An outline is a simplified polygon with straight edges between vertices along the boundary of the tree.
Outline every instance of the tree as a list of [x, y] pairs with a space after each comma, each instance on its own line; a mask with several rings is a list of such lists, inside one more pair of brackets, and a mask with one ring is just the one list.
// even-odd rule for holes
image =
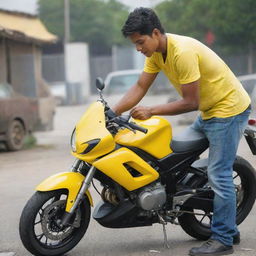
[[256, 19], [256, 1], [252, 0], [247, 0], [243, 1], [237, 0], [216, 0], [211, 3], [214, 11], [214, 15], [215, 19], [214, 28], [219, 38], [219, 42], [223, 44], [231, 44], [234, 46], [239, 46], [239, 47], [248, 45], [248, 43], [252, 43], [256, 44], [256, 29], [255, 25]]
[[[220, 45], [224, 47], [227, 52], [246, 53], [248, 54], [248, 73], [253, 73], [253, 59], [254, 51], [256, 43], [256, 29], [255, 25], [256, 21], [256, 0], [247, 0], [243, 1], [237, 0], [216, 0], [212, 2], [215, 19], [215, 30], [218, 35], [218, 40]], [[226, 47], [231, 46], [233, 47]]]
[[256, 20], [256, 0], [190, 0], [173, 0], [171, 1], [166, 1], [158, 5], [156, 9], [167, 31], [180, 34], [183, 34], [194, 37], [202, 41], [205, 41], [205, 35], [210, 31], [214, 34], [216, 39], [214, 44], [210, 46], [222, 54], [240, 53], [249, 55], [248, 61], [249, 65], [248, 71], [252, 73], [252, 59], [254, 46], [256, 45], [256, 28], [255, 24]]
[[156, 10], [159, 15], [162, 22], [166, 30], [172, 33], [182, 34], [194, 37], [202, 41], [205, 41], [205, 36], [208, 31], [212, 29], [212, 25], [211, 22], [212, 18], [211, 0], [174, 0], [170, 1], [166, 1], [160, 4], [156, 8]]
[[[91, 52], [93, 54], [102, 54], [110, 53], [113, 44], [123, 44], [125, 40], [123, 38], [121, 32], [121, 28], [128, 14], [128, 12], [125, 6], [115, 0], [110, 0], [106, 1], [100, 0], [72, 0], [70, 3], [70, 17], [71, 41], [80, 41], [89, 43]], [[64, 38], [64, 0], [39, 0], [39, 13], [40, 17], [50, 31], [56, 34], [62, 39]]]

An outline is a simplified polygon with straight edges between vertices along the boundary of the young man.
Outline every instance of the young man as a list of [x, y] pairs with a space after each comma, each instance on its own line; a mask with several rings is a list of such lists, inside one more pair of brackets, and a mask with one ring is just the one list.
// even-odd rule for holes
[[[154, 115], [174, 115], [200, 109], [201, 114], [193, 124], [192, 128], [203, 132], [209, 141], [209, 155], [208, 176], [210, 184], [215, 193], [214, 204], [214, 209], [211, 228], [212, 232], [211, 238], [200, 247], [192, 248], [188, 254], [193, 255], [224, 255], [233, 253], [233, 239], [239, 240], [240, 236], [235, 223], [236, 213], [236, 196], [233, 182], [232, 169], [239, 141], [247, 123], [250, 110], [250, 98], [227, 65], [210, 49], [198, 41], [188, 37], [172, 34], [166, 34], [157, 16], [150, 8], [136, 8], [129, 16], [122, 29], [123, 35], [131, 40], [135, 45], [137, 50], [146, 56], [144, 70], [136, 83], [124, 96], [114, 108], [115, 113], [119, 114], [131, 109], [131, 115], [138, 119], [147, 119]], [[143, 106], [136, 106], [146, 93], [161, 69], [182, 97], [179, 101], [147, 107]]]

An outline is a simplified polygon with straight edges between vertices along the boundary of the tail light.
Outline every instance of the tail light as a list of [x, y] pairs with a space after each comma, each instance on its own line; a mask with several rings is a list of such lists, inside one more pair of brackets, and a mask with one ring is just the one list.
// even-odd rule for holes
[[249, 126], [250, 125], [256, 126], [256, 119], [249, 119], [248, 122]]

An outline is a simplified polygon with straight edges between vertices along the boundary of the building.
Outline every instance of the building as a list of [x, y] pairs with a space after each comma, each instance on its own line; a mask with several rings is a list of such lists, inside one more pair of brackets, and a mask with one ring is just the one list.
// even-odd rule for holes
[[38, 120], [37, 129], [47, 129], [51, 127], [54, 113], [54, 100], [51, 95], [47, 84], [42, 77], [41, 68], [42, 64], [41, 57], [42, 57], [41, 50], [42, 45], [57, 42], [57, 37], [48, 31], [37, 16], [18, 12], [8, 11], [0, 9], [0, 63], [1, 67], [0, 72], [0, 83], [9, 83], [15, 91], [25, 96], [37, 99], [38, 103]]

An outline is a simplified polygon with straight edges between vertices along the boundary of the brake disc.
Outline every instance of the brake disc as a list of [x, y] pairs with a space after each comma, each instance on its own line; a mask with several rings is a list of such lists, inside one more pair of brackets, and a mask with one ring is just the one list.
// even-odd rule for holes
[[68, 237], [73, 231], [75, 227], [80, 227], [81, 215], [79, 208], [75, 214], [75, 218], [72, 225], [61, 227], [58, 225], [58, 221], [62, 218], [63, 214], [65, 211], [66, 200], [59, 200], [49, 205], [44, 209], [41, 224], [42, 230], [45, 236], [49, 239], [56, 241], [62, 240]]

